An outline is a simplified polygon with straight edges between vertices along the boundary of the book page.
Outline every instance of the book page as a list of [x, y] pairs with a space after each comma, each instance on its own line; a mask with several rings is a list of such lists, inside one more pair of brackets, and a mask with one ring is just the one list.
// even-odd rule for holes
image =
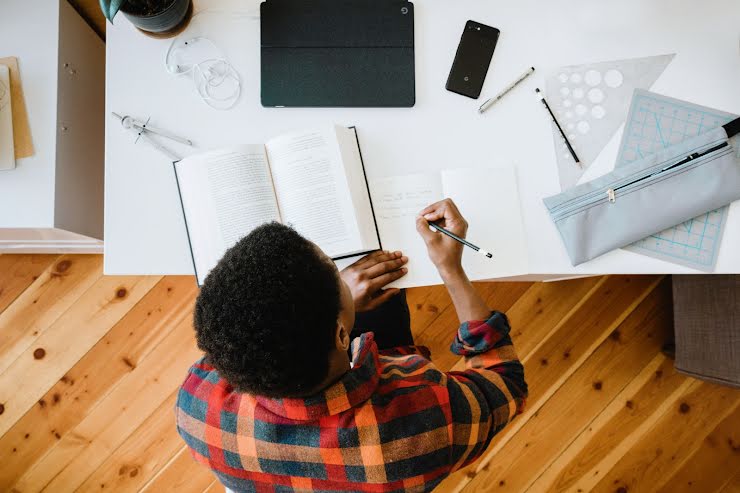
[[277, 199], [283, 222], [292, 226], [300, 233], [315, 243], [329, 256], [333, 257], [362, 250], [362, 244], [347, 181], [333, 128], [293, 133], [271, 139], [266, 145]]
[[355, 129], [338, 126], [334, 126], [349, 188], [362, 245], [362, 251], [365, 252], [380, 249], [381, 247], [368, 185], [359, 145], [359, 140]]
[[493, 258], [489, 259], [467, 247], [463, 250], [463, 266], [472, 280], [480, 280], [528, 274], [528, 265], [526, 243], [515, 169], [511, 167], [500, 168], [461, 168], [442, 171], [442, 182], [444, 195], [453, 199], [461, 213], [466, 219], [469, 225], [466, 239], [480, 248], [493, 253]]
[[437, 284], [441, 281], [436, 269], [428, 257], [426, 246], [423, 240], [416, 230], [416, 218], [419, 212], [427, 206], [444, 198], [440, 174], [436, 172], [391, 177], [371, 182], [371, 191], [383, 248], [390, 251], [401, 250], [408, 258], [408, 273], [402, 278], [392, 283], [387, 287], [410, 287]]
[[226, 150], [220, 150], [186, 158], [175, 164], [180, 192], [199, 285], [228, 249], [257, 226], [270, 221], [281, 221], [264, 146], [252, 145]]

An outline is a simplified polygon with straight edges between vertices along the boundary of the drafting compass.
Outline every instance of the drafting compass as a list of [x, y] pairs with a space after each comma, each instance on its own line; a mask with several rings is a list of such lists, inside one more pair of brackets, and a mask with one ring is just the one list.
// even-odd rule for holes
[[137, 134], [135, 143], [142, 139], [174, 161], [178, 161], [182, 158], [153, 138], [151, 134], [160, 136], [188, 146], [193, 146], [192, 141], [175, 135], [164, 130], [154, 127], [148, 125], [150, 117], [144, 123], [128, 115], [122, 115], [112, 112], [112, 115], [119, 120], [124, 129], [129, 130]]

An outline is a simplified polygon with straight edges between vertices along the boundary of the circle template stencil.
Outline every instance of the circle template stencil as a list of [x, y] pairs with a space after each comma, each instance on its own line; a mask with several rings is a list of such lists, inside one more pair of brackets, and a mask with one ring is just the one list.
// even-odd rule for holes
[[624, 78], [622, 73], [618, 70], [614, 69], [609, 69], [606, 73], [604, 77], [604, 81], [607, 86], [612, 88], [616, 88], [621, 86], [623, 82]]
[[603, 91], [601, 89], [597, 88], [593, 88], [588, 91], [588, 100], [593, 103], [596, 104], [601, 103], [604, 99], [605, 96]]
[[588, 70], [585, 74], [584, 80], [586, 84], [592, 87], [599, 85], [601, 81], [602, 77], [600, 72], [595, 70]]
[[[666, 54], [646, 57], [589, 62], [558, 67], [545, 75], [545, 97], [557, 122], [551, 124], [556, 153], [556, 162], [561, 190], [566, 190], [577, 184], [585, 172], [625, 122], [625, 118], [632, 104], [639, 99], [639, 91], [647, 91], [660, 76], [674, 58], [675, 54]], [[571, 155], [561, 155], [562, 130], [579, 157], [581, 166], [575, 166]]]

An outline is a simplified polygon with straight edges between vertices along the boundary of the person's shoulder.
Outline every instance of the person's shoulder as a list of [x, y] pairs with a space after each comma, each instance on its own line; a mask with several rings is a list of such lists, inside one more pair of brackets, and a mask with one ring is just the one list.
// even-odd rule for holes
[[[227, 396], [233, 392], [227, 382], [220, 376], [218, 372], [208, 361], [205, 356], [198, 360], [189, 368], [186, 376], [178, 391], [176, 407], [178, 411], [178, 423], [185, 414], [202, 422], [206, 420], [206, 410], [214, 406], [222, 407]], [[222, 392], [213, 392], [215, 387], [221, 387]]]
[[198, 385], [205, 381], [213, 383], [220, 379], [220, 377], [217, 371], [209, 362], [207, 357], [203, 356], [192, 364], [188, 370], [187, 374], [181, 388], [190, 385]]

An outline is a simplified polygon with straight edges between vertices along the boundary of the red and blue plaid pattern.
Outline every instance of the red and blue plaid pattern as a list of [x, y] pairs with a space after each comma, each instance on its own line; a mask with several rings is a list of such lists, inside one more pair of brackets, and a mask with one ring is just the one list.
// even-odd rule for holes
[[467, 370], [445, 373], [435, 367], [426, 348], [411, 346], [379, 351], [371, 333], [364, 334], [352, 342], [353, 368], [337, 382], [315, 396], [304, 399], [270, 399], [236, 392], [204, 358], [193, 365], [179, 392], [176, 410], [178, 430], [190, 448], [196, 460], [209, 466], [226, 487], [239, 492], [326, 492], [349, 491], [372, 492], [425, 492], [431, 490], [452, 472], [475, 460], [485, 449], [494, 435], [522, 410], [527, 393], [522, 366], [518, 360], [510, 339], [508, 321], [502, 313], [495, 311], [488, 320], [463, 323], [450, 350], [465, 356]]

